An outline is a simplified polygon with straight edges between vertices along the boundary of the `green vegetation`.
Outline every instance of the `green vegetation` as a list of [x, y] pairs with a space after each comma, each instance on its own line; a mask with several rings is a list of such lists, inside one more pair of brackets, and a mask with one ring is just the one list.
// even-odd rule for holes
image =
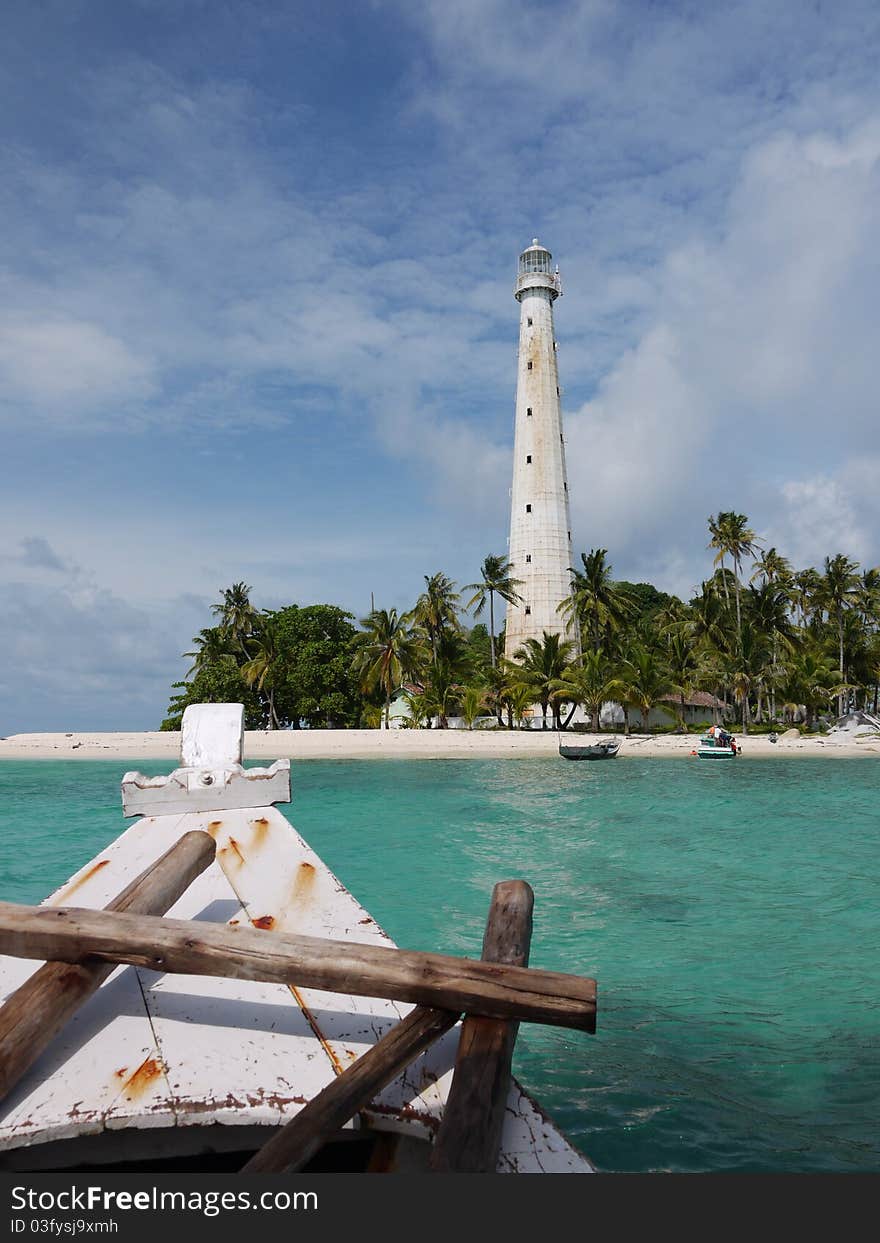
[[[359, 724], [363, 702], [352, 664], [360, 640], [351, 614], [331, 605], [291, 606], [278, 610], [255, 611], [249, 604], [249, 587], [239, 584], [224, 593], [224, 603], [214, 607], [220, 619], [218, 626], [202, 630], [195, 640], [194, 664], [186, 680], [176, 684], [162, 730], [179, 730], [182, 713], [189, 704], [204, 702], [242, 702], [245, 707], [245, 726], [250, 729], [287, 727], [342, 728]], [[235, 606], [230, 606], [230, 596], [235, 593]]]
[[[738, 728], [765, 730], [802, 719], [809, 729], [822, 715], [857, 708], [877, 712], [880, 692], [880, 568], [864, 569], [842, 553], [825, 558], [823, 569], [794, 570], [775, 548], [763, 549], [746, 516], [729, 511], [708, 518], [709, 549], [715, 551], [713, 572], [688, 603], [647, 584], [614, 580], [607, 549], [591, 549], [573, 569], [572, 595], [559, 607], [561, 616], [579, 635], [580, 647], [555, 633], [526, 641], [512, 662], [502, 657], [503, 639], [495, 634], [495, 602], [519, 600], [510, 562], [501, 556], [487, 555], [478, 581], [459, 590], [442, 571], [424, 579], [425, 587], [409, 611], [375, 609], [355, 627], [353, 615], [327, 604], [259, 611], [251, 605], [249, 587], [240, 581], [224, 591], [212, 611], [216, 622], [193, 638], [192, 664], [185, 680], [176, 684], [163, 729], [177, 729], [185, 706], [199, 702], [242, 701], [247, 728], [339, 728], [388, 726], [394, 701], [401, 698], [408, 728], [446, 728], [454, 715], [469, 727], [519, 727], [539, 711], [543, 728], [567, 729], [579, 705], [597, 730], [602, 704], [612, 699], [622, 706], [626, 733], [634, 713], [641, 729], [658, 708], [671, 719], [662, 729], [684, 730], [696, 696], [700, 718], [738, 720]], [[463, 612], [481, 618], [488, 603], [488, 624], [464, 625]]]

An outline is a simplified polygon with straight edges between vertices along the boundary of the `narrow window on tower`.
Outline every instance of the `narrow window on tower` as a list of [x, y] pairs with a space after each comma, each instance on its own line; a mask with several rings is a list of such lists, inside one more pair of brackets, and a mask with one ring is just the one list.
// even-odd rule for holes
[[568, 540], [571, 541], [571, 533], [572, 532], [568, 531]]
[[567, 482], [564, 482], [564, 489], [567, 493], [568, 490], [568, 487]]
[[560, 389], [558, 385], [556, 387], [557, 396], [560, 396]]
[[526, 615], [530, 615], [531, 611], [530, 605], [526, 605], [524, 610]]
[[530, 554], [526, 554], [525, 559], [526, 564], [531, 563], [531, 556]]
[[533, 325], [533, 321], [531, 317], [527, 317], [527, 323], [528, 327]]
[[529, 407], [526, 412], [527, 416], [528, 417], [532, 417], [532, 409], [533, 408]]
[[529, 360], [527, 364], [527, 368], [530, 372], [533, 368], [533, 364], [531, 360]]
[[531, 465], [532, 461], [532, 455], [527, 455], [526, 458], [526, 463]]
[[526, 504], [525, 508], [527, 513], [531, 513], [532, 509], [532, 508], [531, 504]]

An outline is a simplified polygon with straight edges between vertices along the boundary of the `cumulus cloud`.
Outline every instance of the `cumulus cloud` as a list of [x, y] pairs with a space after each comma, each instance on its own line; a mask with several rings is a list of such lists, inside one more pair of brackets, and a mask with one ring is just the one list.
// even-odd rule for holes
[[101, 407], [112, 401], [149, 397], [153, 388], [150, 364], [99, 325], [70, 319], [4, 315], [0, 320], [0, 383], [10, 404], [20, 401], [38, 408], [62, 409], [66, 418], [84, 405]]
[[786, 481], [781, 488], [781, 504], [770, 520], [774, 538], [796, 564], [821, 566], [825, 557], [841, 552], [869, 566], [880, 563], [876, 534], [880, 520], [880, 497], [876, 483], [880, 475], [880, 458], [875, 455], [863, 460], [844, 463], [836, 475], [819, 474], [806, 478]]
[[[191, 41], [192, 6], [151, 5], [153, 64], [107, 25], [98, 41], [73, 12], [60, 32], [11, 23], [9, 77], [20, 102], [1, 116], [4, 308], [0, 322], [0, 416], [12, 425], [1, 506], [7, 640], [48, 705], [61, 703], [68, 669], [71, 700], [103, 713], [114, 698], [100, 652], [152, 723], [160, 714], [170, 675], [221, 585], [246, 577], [259, 601], [333, 599], [362, 615], [371, 596], [405, 606], [435, 568], [472, 581], [487, 551], [502, 551], [507, 529], [518, 311], [511, 292], [517, 250], [537, 232], [561, 261], [566, 293], [555, 309], [576, 549], [605, 545], [618, 573], [686, 594], [708, 573], [707, 514], [734, 507], [795, 562], [837, 551], [879, 562], [873, 323], [877, 320], [879, 105], [876, 70], [880, 15], [870, 0], [848, 0], [831, 23], [822, 11], [743, 0], [710, 10], [599, 0], [430, 0], [422, 6], [375, 0], [363, 45], [318, 8], [308, 19], [258, 5], [244, 28], [221, 7]], [[10, 661], [6, 691], [29, 710], [36, 698]], [[247, 46], [241, 76], [230, 82], [224, 67]], [[36, 97], [28, 56], [47, 66]]]
[[158, 728], [172, 681], [182, 676], [187, 666], [181, 658], [182, 645], [204, 622], [204, 603], [181, 598], [153, 608], [138, 607], [75, 574], [56, 584], [14, 580], [5, 583], [0, 594], [0, 643], [5, 654], [0, 680], [0, 701], [3, 705], [0, 731], [4, 734], [35, 730]]
[[[856, 445], [867, 451], [874, 443], [875, 400], [867, 362], [872, 356], [873, 321], [865, 312], [880, 233], [874, 208], [880, 184], [880, 124], [875, 117], [841, 135], [781, 133], [746, 153], [717, 238], [702, 235], [671, 252], [663, 266], [657, 309], [637, 345], [623, 355], [600, 384], [596, 395], [569, 418], [569, 465], [577, 526], [590, 542], [616, 543], [624, 559], [637, 557], [645, 537], [667, 550], [697, 552], [693, 529], [703, 538], [706, 514], [725, 508], [744, 510], [791, 558], [813, 557], [849, 540], [851, 555], [878, 558], [876, 539], [856, 516], [869, 506], [873, 484], [863, 476], [860, 493], [852, 493], [848, 464]], [[802, 507], [807, 513], [806, 528], [781, 516]], [[800, 474], [807, 463], [823, 461], [823, 474]]]
[[67, 569], [66, 563], [57, 554], [45, 538], [37, 536], [22, 538], [21, 543], [22, 552], [21, 559], [25, 565], [63, 572]]

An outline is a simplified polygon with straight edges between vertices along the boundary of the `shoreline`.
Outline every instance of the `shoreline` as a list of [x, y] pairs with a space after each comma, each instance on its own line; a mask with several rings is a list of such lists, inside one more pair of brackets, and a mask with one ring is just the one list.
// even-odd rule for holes
[[[281, 731], [246, 731], [243, 751], [246, 760], [373, 759], [462, 759], [545, 758], [557, 755], [557, 735], [554, 731], [380, 730], [289, 730]], [[23, 733], [0, 739], [0, 759], [57, 759], [170, 760], [175, 767], [179, 758], [180, 736], [177, 732], [117, 732]], [[827, 756], [833, 758], [880, 757], [880, 738], [866, 737], [862, 742], [848, 736], [807, 736], [770, 743], [767, 735], [736, 735], [744, 758]], [[688, 758], [701, 735], [632, 735], [623, 738], [619, 758]], [[585, 734], [562, 734], [563, 738], [586, 743], [600, 736]]]

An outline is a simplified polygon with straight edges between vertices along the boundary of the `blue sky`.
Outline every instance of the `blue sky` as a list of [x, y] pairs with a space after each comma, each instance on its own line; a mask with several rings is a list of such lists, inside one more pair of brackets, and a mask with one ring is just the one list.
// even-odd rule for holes
[[435, 570], [472, 582], [486, 553], [505, 550], [518, 321], [512, 290], [517, 253], [536, 234], [555, 252], [566, 288], [556, 312], [576, 549], [607, 546], [617, 574], [688, 594], [708, 572], [706, 515], [735, 507], [799, 566], [841, 550], [869, 565], [880, 563], [876, 376], [880, 178], [880, 10], [873, 2], [688, 4], [466, 0], [295, 4], [261, 0], [9, 0], [2, 18], [0, 400], [4, 452], [0, 501], [0, 730], [152, 727], [162, 718], [169, 685], [221, 586], [245, 579], [258, 605], [334, 601], [362, 617], [370, 603], [406, 607]]

